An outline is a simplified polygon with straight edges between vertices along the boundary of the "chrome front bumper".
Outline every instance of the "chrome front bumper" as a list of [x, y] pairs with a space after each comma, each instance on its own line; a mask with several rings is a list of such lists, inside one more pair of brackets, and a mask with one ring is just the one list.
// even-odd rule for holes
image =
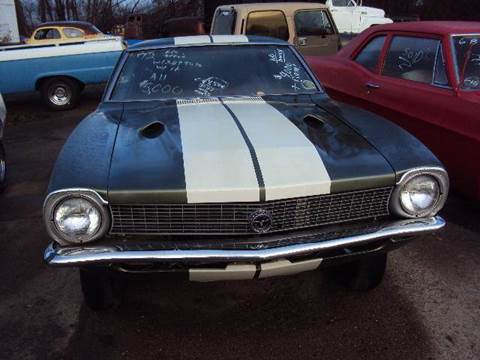
[[445, 222], [440, 216], [429, 218], [393, 221], [372, 232], [347, 236], [329, 240], [289, 245], [271, 248], [244, 249], [240, 250], [234, 249], [187, 249], [137, 250], [125, 249], [120, 246], [90, 245], [82, 246], [62, 247], [54, 243], [50, 244], [45, 251], [44, 259], [49, 265], [62, 266], [77, 266], [119, 264], [125, 264], [143, 262], [156, 263], [171, 262], [191, 264], [200, 263], [262, 263], [296, 257], [304, 257], [321, 258], [323, 253], [338, 249], [367, 245], [380, 240], [395, 238], [405, 238], [417, 235], [426, 234], [440, 229], [445, 226]]

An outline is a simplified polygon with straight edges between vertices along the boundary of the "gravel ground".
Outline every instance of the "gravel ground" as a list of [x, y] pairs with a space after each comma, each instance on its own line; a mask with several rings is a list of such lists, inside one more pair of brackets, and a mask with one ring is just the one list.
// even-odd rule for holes
[[269, 359], [480, 359], [480, 270], [480, 205], [451, 196], [443, 214], [449, 223], [444, 231], [418, 240], [390, 255], [387, 274], [381, 286], [370, 293], [360, 294], [348, 292], [331, 284], [322, 272], [305, 273], [292, 277], [247, 282], [191, 283], [161, 276], [140, 276], [127, 279], [127, 295], [123, 304], [109, 311], [97, 313], [91, 311], [83, 304], [76, 269], [50, 269], [42, 263], [42, 253], [49, 240], [42, 225], [41, 209], [51, 168], [58, 152], [68, 135], [80, 119], [95, 108], [100, 96], [98, 89], [93, 89], [83, 96], [81, 106], [74, 111], [53, 113], [45, 109], [35, 97], [7, 98], [8, 114], [5, 144], [8, 157], [8, 186], [0, 201], [0, 359], [201, 359], [233, 359], [246, 358]]

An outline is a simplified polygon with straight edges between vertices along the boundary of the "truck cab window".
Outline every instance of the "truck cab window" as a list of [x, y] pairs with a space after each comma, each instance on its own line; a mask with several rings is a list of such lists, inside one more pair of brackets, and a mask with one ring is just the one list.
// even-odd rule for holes
[[289, 38], [289, 33], [286, 18], [283, 12], [275, 10], [276, 11], [257, 11], [249, 13], [247, 20], [246, 31], [246, 35], [250, 35], [267, 36], [276, 38], [287, 41]]
[[331, 35], [335, 33], [333, 26], [326, 12], [322, 10], [303, 10], [296, 13], [294, 17], [297, 36], [301, 37], [304, 36], [314, 36]]
[[332, 2], [333, 6], [342, 7], [347, 7], [347, 6], [351, 7], [355, 6], [355, 3], [351, 0], [333, 0]]
[[386, 35], [376, 37], [369, 42], [360, 52], [356, 57], [354, 61], [358, 63], [369, 70], [375, 72], [377, 69], [379, 59], [385, 42]]
[[233, 9], [227, 10], [223, 9], [219, 9], [214, 17], [214, 21], [212, 27], [212, 35], [229, 35], [234, 34], [236, 18], [236, 11]]

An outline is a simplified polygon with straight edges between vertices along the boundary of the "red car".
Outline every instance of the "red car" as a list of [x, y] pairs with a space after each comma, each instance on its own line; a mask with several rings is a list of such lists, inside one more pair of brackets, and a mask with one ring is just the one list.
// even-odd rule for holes
[[329, 94], [333, 98], [377, 113], [394, 121], [415, 135], [435, 153], [447, 167], [454, 190], [480, 200], [480, 22], [414, 22], [378, 26], [365, 31], [353, 40], [334, 57], [311, 57], [307, 60]]

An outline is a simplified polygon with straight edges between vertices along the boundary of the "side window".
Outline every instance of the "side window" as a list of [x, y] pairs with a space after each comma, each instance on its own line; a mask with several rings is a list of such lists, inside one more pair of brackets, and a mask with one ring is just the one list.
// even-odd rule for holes
[[376, 37], [369, 42], [360, 52], [356, 57], [354, 61], [358, 63], [369, 70], [376, 71], [380, 56], [385, 42], [386, 35]]
[[322, 10], [303, 10], [305, 11], [300, 11], [295, 14], [294, 19], [296, 30], [297, 36], [301, 37], [304, 36], [313, 36], [330, 35], [334, 34], [334, 29], [332, 24], [326, 12]]
[[443, 50], [441, 42], [440, 42], [437, 49], [436, 59], [434, 73], [434, 79], [433, 81], [434, 85], [445, 86], [450, 86], [450, 83], [447, 74], [445, 58], [443, 54]]
[[355, 3], [351, 0], [333, 0], [332, 2], [333, 6], [341, 7], [345, 7], [349, 6], [350, 7], [355, 6]]
[[34, 37], [36, 40], [55, 39], [60, 39], [61, 37], [59, 31], [55, 29], [51, 28], [52, 29], [42, 29], [36, 32]]
[[[431, 84], [434, 83], [434, 77], [437, 61], [438, 50], [441, 45], [441, 40], [422, 38], [398, 36], [394, 37], [390, 48], [388, 52], [382, 74], [386, 76], [414, 81]], [[439, 70], [441, 73], [441, 65]]]
[[63, 31], [64, 35], [68, 38], [80, 38], [84, 36], [83, 30], [82, 32], [81, 30], [74, 28], [64, 28]]
[[48, 30], [49, 29], [43, 29], [39, 30], [35, 33], [34, 38], [36, 40], [42, 40], [46, 39], [46, 34]]
[[46, 35], [46, 39], [60, 39], [61, 37], [60, 32], [58, 30], [54, 29], [49, 29]]
[[249, 13], [247, 20], [246, 31], [246, 35], [252, 35], [267, 36], [277, 38], [284, 40], [289, 40], [289, 34], [288, 27], [285, 15], [282, 11], [257, 11]]
[[234, 34], [234, 31], [236, 19], [236, 12], [234, 9], [228, 10], [222, 9], [218, 9], [216, 13], [214, 18], [214, 22], [212, 26], [212, 35], [229, 35]]

